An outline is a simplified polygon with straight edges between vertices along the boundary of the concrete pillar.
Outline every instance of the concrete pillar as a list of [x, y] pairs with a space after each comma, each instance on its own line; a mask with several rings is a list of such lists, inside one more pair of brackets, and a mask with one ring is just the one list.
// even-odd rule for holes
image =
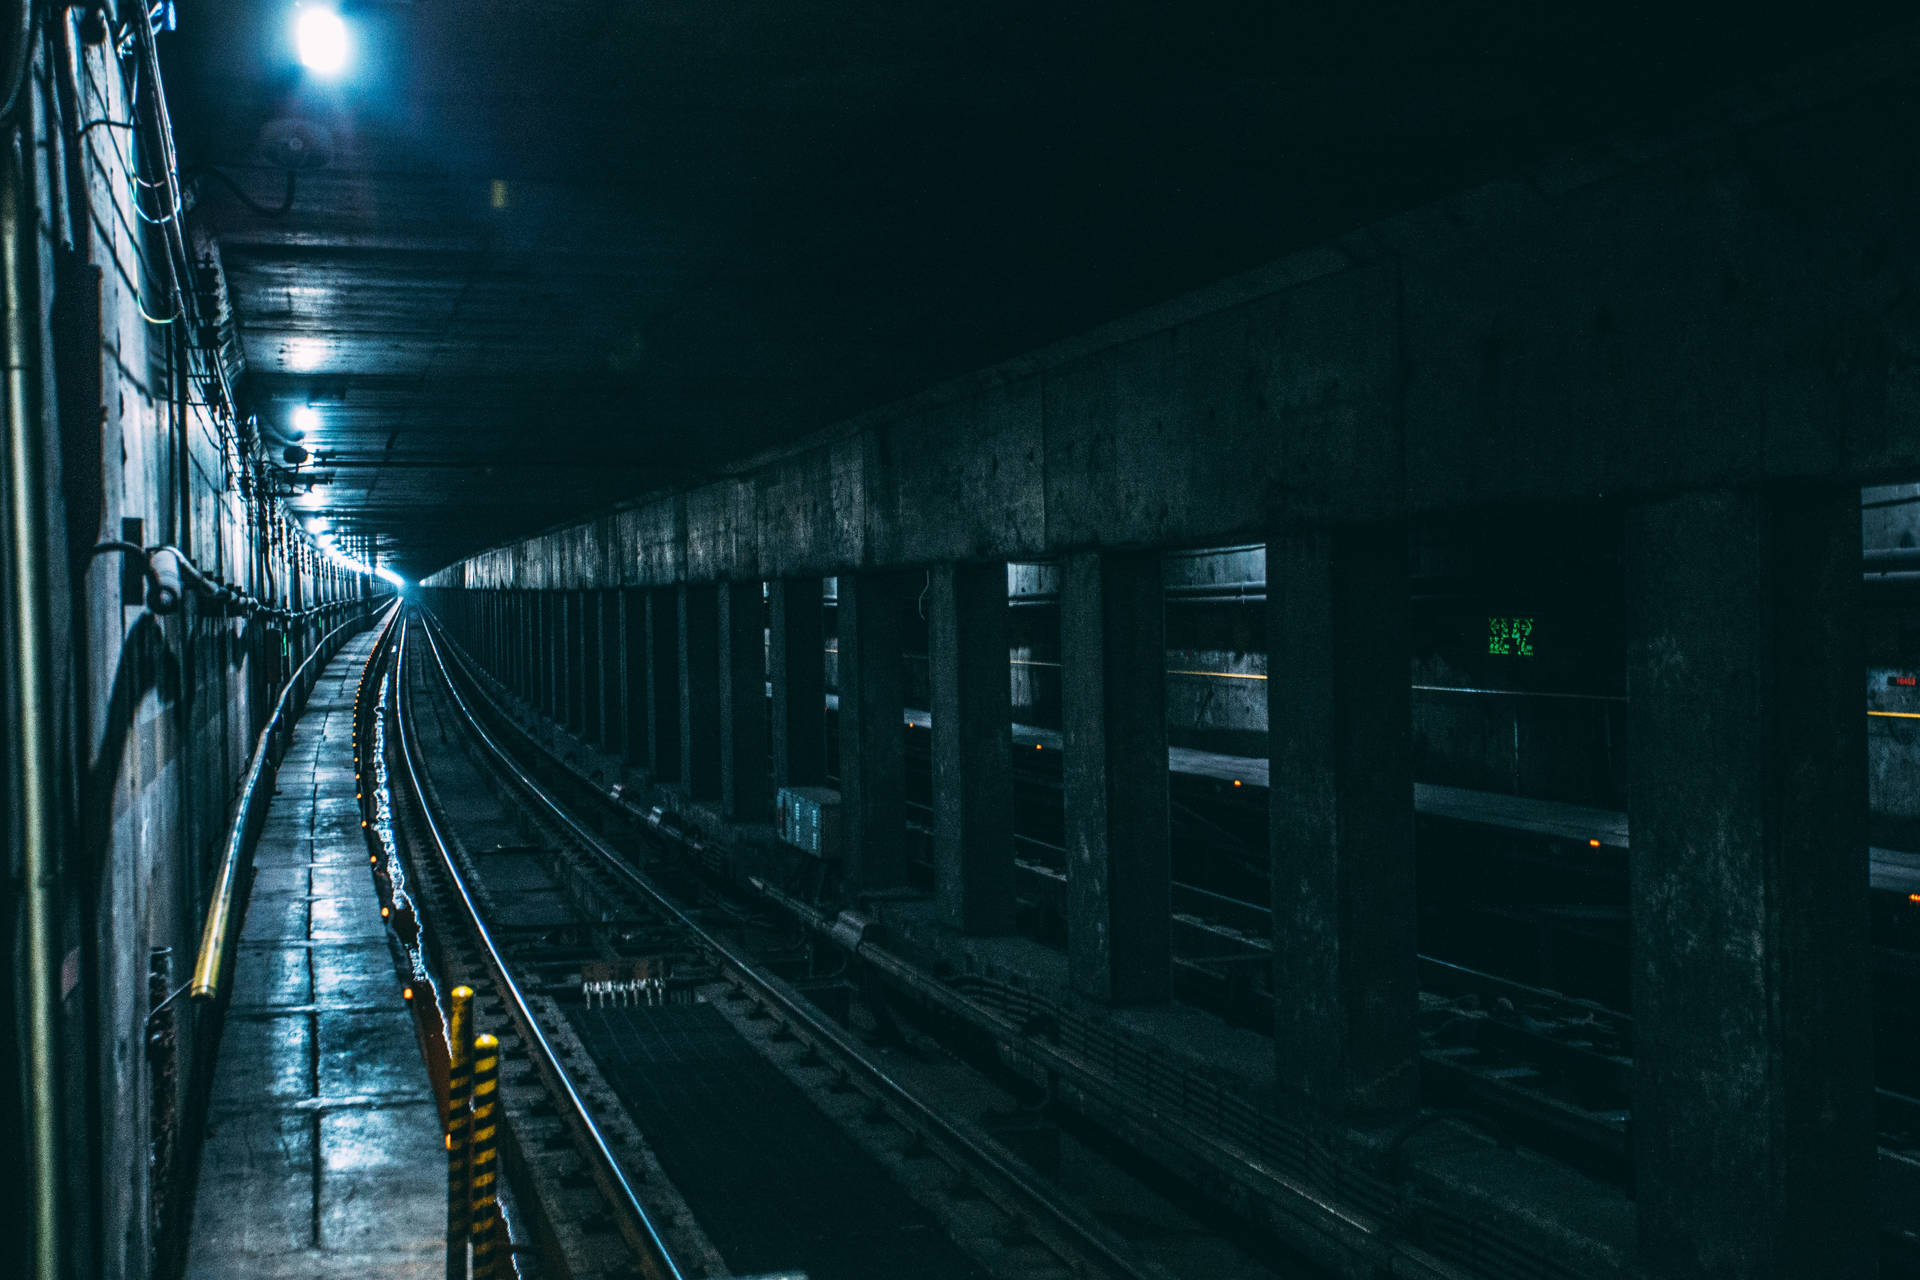
[[1391, 523], [1365, 529], [1277, 533], [1267, 550], [1271, 769], [1270, 848], [1273, 911], [1276, 1083], [1279, 1096], [1331, 1117], [1362, 1122], [1400, 1115], [1418, 1102], [1416, 900], [1414, 886], [1405, 526]]
[[581, 609], [580, 644], [576, 647], [580, 655], [582, 704], [577, 716], [582, 738], [591, 743], [599, 743], [604, 733], [603, 708], [603, 646], [601, 632], [601, 592], [584, 590], [579, 597]]
[[601, 730], [599, 741], [603, 748], [616, 755], [624, 750], [623, 714], [625, 702], [622, 686], [625, 672], [625, 663], [621, 648], [624, 631], [620, 621], [621, 599], [618, 591], [602, 591], [598, 593], [599, 602], [598, 622], [600, 690], [599, 707]]
[[840, 770], [846, 883], [854, 892], [897, 887], [905, 883], [907, 866], [904, 807], [904, 607], [898, 584], [885, 574], [843, 573], [838, 580]]
[[720, 799], [720, 680], [717, 590], [712, 584], [682, 584], [676, 590], [679, 628], [680, 750], [683, 770], [681, 779], [691, 797], [700, 800]]
[[556, 592], [540, 591], [539, 598], [540, 650], [537, 657], [541, 713], [550, 719], [556, 717], [559, 704], [558, 688], [560, 668], [557, 636], [559, 616], [559, 600]]
[[586, 737], [587, 675], [590, 659], [587, 643], [589, 631], [587, 612], [589, 603], [588, 592], [573, 591], [566, 594], [566, 646], [568, 671], [566, 724], [577, 734]]
[[534, 616], [531, 593], [525, 590], [518, 590], [513, 593], [513, 602], [517, 625], [515, 662], [516, 674], [515, 687], [522, 697], [531, 701], [533, 696], [533, 674], [532, 667]]
[[628, 647], [630, 591], [614, 590], [606, 594], [603, 615], [603, 633], [606, 649], [606, 711], [607, 725], [606, 746], [610, 752], [624, 759], [633, 759], [630, 679], [634, 670]]
[[826, 775], [824, 656], [825, 635], [822, 581], [816, 578], [770, 582], [768, 586], [769, 638], [768, 669], [772, 692], [772, 735], [773, 775], [775, 786], [823, 785]]
[[575, 711], [574, 681], [578, 666], [573, 650], [577, 627], [576, 600], [572, 592], [558, 591], [553, 593], [555, 631], [553, 639], [554, 667], [554, 701], [553, 720], [564, 726], [572, 726]]
[[724, 814], [738, 822], [760, 823], [770, 821], [771, 807], [768, 785], [768, 734], [765, 661], [766, 634], [763, 622], [763, 584], [757, 581], [722, 583], [717, 589], [721, 800]]
[[1707, 1277], [1874, 1276], [1877, 1264], [1864, 732], [1858, 611], [1860, 536], [1857, 488], [1806, 484], [1774, 493], [1719, 491], [1686, 494], [1642, 505], [1628, 519], [1631, 853], [1635, 1043], [1633, 1158], [1643, 1258], [1658, 1275]]
[[932, 732], [932, 792], [936, 896], [941, 917], [950, 927], [971, 934], [999, 934], [1012, 929], [1014, 900], [1007, 575], [1004, 561], [985, 564], [940, 565], [932, 569], [929, 593], [929, 636]]
[[654, 781], [664, 783], [681, 781], [679, 662], [679, 632], [676, 594], [672, 588], [648, 590], [644, 595], [645, 684], [647, 703], [647, 746], [649, 763]]
[[1131, 1005], [1163, 1002], [1171, 996], [1171, 939], [1169, 793], [1165, 699], [1165, 639], [1162, 571], [1158, 553], [1081, 553], [1065, 559], [1061, 592], [1065, 830], [1067, 846], [1069, 978], [1076, 991], [1100, 1001]]
[[632, 764], [651, 766], [648, 658], [649, 652], [647, 594], [646, 590], [626, 590], [621, 592], [621, 608], [622, 650], [625, 662], [624, 687], [625, 758]]

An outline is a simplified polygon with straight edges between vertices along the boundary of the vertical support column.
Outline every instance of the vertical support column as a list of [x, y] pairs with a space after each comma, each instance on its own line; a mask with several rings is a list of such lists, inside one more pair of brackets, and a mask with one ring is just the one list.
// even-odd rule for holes
[[505, 647], [504, 642], [504, 596], [497, 590], [490, 590], [486, 597], [487, 643], [487, 665], [489, 672], [498, 678], [504, 670]]
[[1013, 924], [1014, 888], [1010, 723], [1009, 626], [1005, 563], [938, 565], [931, 573], [929, 620], [932, 736], [932, 780], [936, 897], [942, 919], [952, 928], [972, 935], [1009, 932]]
[[631, 756], [628, 680], [631, 668], [627, 646], [629, 593], [618, 589], [607, 592], [603, 598], [602, 634], [605, 657], [605, 745], [608, 751], [625, 760]]
[[512, 605], [515, 616], [514, 686], [521, 696], [530, 700], [532, 695], [532, 674], [531, 667], [533, 614], [531, 606], [530, 593], [525, 590], [517, 590], [512, 593]]
[[540, 712], [550, 719], [554, 717], [556, 708], [557, 645], [555, 640], [557, 595], [548, 589], [538, 592], [538, 636], [539, 648], [535, 658]]
[[826, 777], [824, 653], [825, 637], [822, 581], [817, 578], [775, 581], [768, 584], [769, 636], [768, 669], [772, 692], [772, 734], [773, 774], [775, 786], [821, 785]]
[[571, 594], [564, 591], [551, 592], [553, 608], [554, 634], [552, 639], [554, 704], [552, 718], [562, 726], [569, 722], [571, 715], [570, 697], [574, 664], [571, 659], [571, 642], [573, 627]]
[[567, 624], [566, 641], [567, 663], [567, 711], [565, 722], [575, 733], [585, 737], [586, 673], [588, 664], [586, 615], [587, 595], [586, 591], [573, 591], [566, 594]]
[[523, 625], [521, 638], [522, 648], [520, 658], [522, 694], [531, 706], [537, 705], [539, 649], [538, 614], [538, 593], [530, 589], [524, 589], [518, 593]]
[[617, 755], [623, 753], [625, 744], [624, 717], [625, 699], [623, 685], [626, 666], [622, 646], [624, 631], [621, 621], [621, 594], [616, 590], [604, 590], [599, 593], [598, 629], [600, 686], [599, 707], [601, 730], [599, 741], [604, 750]]
[[1417, 1105], [1417, 957], [1413, 851], [1405, 526], [1389, 523], [1355, 529], [1278, 533], [1268, 545], [1270, 816], [1277, 1086], [1281, 1095], [1332, 1118], [1365, 1122], [1397, 1116]]
[[720, 796], [719, 682], [720, 678], [717, 625], [717, 589], [712, 584], [681, 584], [678, 588], [680, 723], [680, 750], [683, 766], [682, 779], [690, 796], [699, 800], [718, 800]]
[[873, 573], [842, 573], [838, 580], [840, 770], [846, 882], [855, 892], [900, 886], [906, 879], [904, 796], [904, 616], [898, 585], [885, 575]]
[[581, 657], [581, 680], [582, 706], [578, 717], [582, 736], [589, 743], [601, 743], [604, 730], [602, 695], [603, 683], [603, 651], [601, 629], [602, 593], [588, 589], [581, 593], [581, 639], [578, 647]]
[[724, 814], [735, 821], [753, 823], [768, 822], [771, 809], [767, 781], [766, 631], [763, 622], [763, 584], [757, 580], [749, 582], [725, 582], [717, 588], [717, 610], [721, 800]]
[[1773, 493], [1709, 491], [1649, 503], [1630, 514], [1628, 532], [1632, 951], [1635, 1028], [1633, 1162], [1644, 1260], [1660, 1275], [1871, 1277], [1877, 1268], [1865, 798], [1865, 744], [1858, 631], [1859, 526], [1857, 489], [1808, 485]]
[[1171, 994], [1171, 885], [1167, 738], [1165, 719], [1165, 639], [1162, 571], [1159, 554], [1101, 552], [1072, 555], [1063, 564], [1061, 599], [1065, 829], [1067, 846], [1069, 979], [1079, 993], [1111, 1004], [1163, 1003]]
[[651, 768], [654, 763], [650, 747], [650, 727], [648, 657], [649, 651], [647, 593], [643, 590], [623, 590], [621, 594], [622, 651], [625, 659], [624, 690], [625, 758], [632, 764], [643, 764]]
[[575, 664], [572, 657], [572, 642], [575, 625], [573, 614], [574, 603], [570, 592], [554, 591], [553, 596], [555, 631], [553, 641], [554, 665], [554, 720], [563, 726], [569, 724], [573, 713], [571, 694]]
[[680, 745], [679, 640], [678, 614], [674, 588], [647, 590], [644, 600], [645, 619], [648, 756], [655, 783], [677, 782], [683, 779]]

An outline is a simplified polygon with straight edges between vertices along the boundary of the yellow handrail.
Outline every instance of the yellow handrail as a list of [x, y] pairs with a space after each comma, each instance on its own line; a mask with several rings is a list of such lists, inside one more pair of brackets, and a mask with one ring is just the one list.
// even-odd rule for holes
[[[251, 836], [264, 790], [260, 784], [271, 769], [276, 769], [295, 718], [289, 713], [297, 700], [303, 702], [322, 665], [338, 650], [332, 642], [350, 629], [357, 630], [365, 618], [355, 618], [334, 628], [297, 669], [282, 692], [258, 738], [228, 831], [224, 856], [209, 905], [200, 948], [188, 990], [194, 1000], [216, 997], [224, 977], [229, 938], [233, 929], [239, 886], [246, 868]], [[384, 624], [390, 626], [398, 601]]]

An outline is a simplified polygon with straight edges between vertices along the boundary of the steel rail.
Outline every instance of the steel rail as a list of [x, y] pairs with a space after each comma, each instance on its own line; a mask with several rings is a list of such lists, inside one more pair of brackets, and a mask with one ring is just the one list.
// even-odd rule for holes
[[460, 713], [477, 738], [515, 781], [617, 876], [656, 905], [740, 982], [754, 988], [762, 1001], [778, 1005], [789, 1023], [803, 1025], [810, 1035], [827, 1044], [915, 1122], [1019, 1195], [1027, 1210], [1036, 1211], [1086, 1255], [1113, 1274], [1133, 1280], [1164, 1280], [1164, 1274], [1129, 1257], [1059, 1204], [1056, 1198], [1028, 1173], [981, 1145], [906, 1089], [843, 1032], [804, 1007], [721, 940], [711, 934], [560, 805], [512, 759], [480, 723], [453, 680], [430, 626], [426, 631], [429, 647]]
[[[332, 640], [367, 620], [362, 615], [336, 625], [304, 660], [279, 695], [269, 719], [259, 733], [229, 825], [220, 870], [209, 902], [201, 943], [189, 987], [191, 997], [203, 1000], [217, 997], [224, 979], [235, 913], [239, 905], [239, 885], [245, 874], [255, 824], [264, 807], [262, 782], [270, 768], [277, 770], [276, 746], [282, 756], [297, 713], [289, 714], [296, 699], [304, 702], [323, 664], [339, 651]], [[397, 603], [390, 608], [386, 626], [391, 626]]]
[[408, 723], [405, 671], [406, 646], [412, 619], [403, 620], [391, 661], [394, 678], [393, 710], [407, 783], [417, 802], [417, 808], [490, 967], [497, 989], [509, 1002], [527, 1042], [537, 1048], [546, 1078], [563, 1096], [581, 1133], [589, 1142], [603, 1189], [638, 1232], [629, 1238], [636, 1251], [652, 1257], [660, 1275], [670, 1280], [686, 1279], [579, 1092], [541, 1028], [482, 915], [430, 803], [416, 763], [417, 750]]

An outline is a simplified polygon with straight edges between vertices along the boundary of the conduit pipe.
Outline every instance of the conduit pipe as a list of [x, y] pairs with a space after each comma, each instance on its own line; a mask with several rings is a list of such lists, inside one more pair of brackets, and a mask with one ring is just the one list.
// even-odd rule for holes
[[57, 923], [60, 826], [52, 732], [55, 704], [48, 605], [55, 597], [49, 581], [49, 515], [45, 503], [46, 431], [38, 416], [35, 384], [38, 314], [24, 231], [32, 225], [18, 128], [8, 130], [0, 162], [0, 328], [4, 328], [5, 376], [6, 612], [12, 647], [18, 797], [23, 848], [25, 918], [28, 1157], [31, 1274], [37, 1280], [60, 1280], [62, 1228], [58, 1113], [62, 1084], [57, 1055], [60, 990]]

